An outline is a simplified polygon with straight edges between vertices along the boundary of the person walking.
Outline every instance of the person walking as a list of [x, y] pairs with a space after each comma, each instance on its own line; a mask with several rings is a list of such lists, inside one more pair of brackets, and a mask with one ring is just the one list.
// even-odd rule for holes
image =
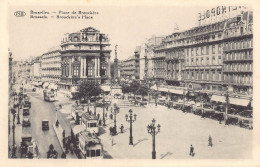
[[123, 132], [124, 127], [122, 123], [120, 128], [121, 132], [122, 134]]
[[209, 135], [208, 143], [209, 144], [207, 145], [212, 147], [213, 145], [212, 141], [212, 137]]
[[194, 148], [191, 144], [190, 149], [190, 154], [189, 155], [193, 157], [194, 155]]

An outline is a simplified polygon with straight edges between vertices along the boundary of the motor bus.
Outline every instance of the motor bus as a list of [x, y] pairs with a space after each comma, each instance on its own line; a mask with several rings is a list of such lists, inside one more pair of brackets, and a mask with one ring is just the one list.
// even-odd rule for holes
[[99, 129], [98, 120], [97, 116], [94, 115], [87, 112], [83, 114], [82, 115], [82, 124], [86, 129], [88, 131], [91, 133], [99, 134]]
[[96, 134], [91, 133], [86, 130], [79, 132], [79, 148], [85, 159], [102, 159], [104, 155], [103, 150], [103, 146], [101, 142], [101, 141]]
[[55, 100], [55, 98], [54, 91], [50, 90], [45, 90], [43, 91], [44, 95], [44, 99], [45, 101], [54, 102]]

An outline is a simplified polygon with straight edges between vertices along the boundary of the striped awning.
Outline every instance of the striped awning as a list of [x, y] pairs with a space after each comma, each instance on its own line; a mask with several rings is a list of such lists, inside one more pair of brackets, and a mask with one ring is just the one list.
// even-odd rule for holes
[[245, 99], [235, 98], [229, 98], [229, 103], [235, 105], [242, 106], [246, 106], [244, 107], [248, 106], [248, 105], [250, 101], [249, 99]]
[[226, 100], [224, 96], [214, 95], [212, 95], [211, 100], [212, 101], [220, 102], [225, 103], [226, 103]]
[[169, 91], [170, 93], [182, 95], [183, 94], [183, 90], [171, 89]]
[[159, 86], [158, 91], [163, 92], [168, 92], [168, 90], [169, 89], [160, 87]]

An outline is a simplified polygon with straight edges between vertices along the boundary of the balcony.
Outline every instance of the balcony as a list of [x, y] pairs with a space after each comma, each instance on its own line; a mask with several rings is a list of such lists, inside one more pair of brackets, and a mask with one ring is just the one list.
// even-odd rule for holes
[[170, 76], [169, 75], [165, 77], [166, 80], [173, 81], [183, 81], [184, 79], [184, 77], [179, 75], [176, 75]]
[[223, 47], [223, 51], [226, 52], [239, 51], [252, 50], [253, 50], [253, 47], [237, 48]]
[[224, 83], [229, 84], [241, 86], [253, 86], [253, 82], [251, 81], [245, 81], [239, 80], [241, 81], [237, 80], [224, 80]]
[[249, 62], [253, 61], [253, 57], [245, 57], [247, 58], [237, 59], [231, 59], [233, 58], [229, 59], [224, 58], [223, 61], [224, 62], [238, 62], [251, 61]]
[[253, 35], [253, 32], [251, 31], [247, 31], [249, 32], [242, 32], [244, 33], [239, 32], [233, 33], [229, 33], [228, 35], [226, 34], [224, 35], [224, 39], [230, 39], [239, 37], [242, 38], [246, 36]]
[[248, 70], [238, 69], [240, 70], [236, 69], [231, 69], [227, 70], [229, 69], [224, 69], [223, 72], [226, 73], [253, 73], [253, 71], [249, 69]]

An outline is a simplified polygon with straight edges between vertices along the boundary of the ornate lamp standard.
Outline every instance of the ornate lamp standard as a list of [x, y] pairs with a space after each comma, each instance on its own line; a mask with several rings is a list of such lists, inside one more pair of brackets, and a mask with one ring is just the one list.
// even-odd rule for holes
[[103, 126], [106, 126], [105, 121], [105, 95], [103, 95], [103, 102], [102, 100], [103, 104]]
[[148, 123], [147, 129], [148, 133], [152, 135], [153, 139], [153, 148], [152, 155], [152, 159], [156, 159], [155, 143], [155, 137], [160, 131], [160, 127], [161, 127], [159, 123], [157, 126], [157, 132], [156, 129], [155, 123], [156, 121], [153, 117], [152, 124], [149, 125]]
[[20, 107], [22, 104], [21, 105], [22, 101], [22, 97], [19, 97], [18, 108], [17, 120], [17, 124], [20, 124]]
[[134, 114], [134, 120], [133, 117], [133, 112], [131, 108], [129, 111], [129, 118], [130, 118], [128, 121], [128, 114], [125, 115], [126, 121], [130, 123], [130, 134], [129, 141], [129, 145], [133, 145], [133, 141], [132, 130], [132, 123], [136, 121], [136, 116], [138, 115]]
[[227, 116], [229, 104], [229, 93], [227, 89], [225, 96], [226, 96], [226, 102], [225, 115], [224, 120], [225, 118], [225, 125], [227, 125]]
[[11, 109], [11, 111], [13, 115], [13, 124], [12, 128], [13, 132], [13, 141], [12, 154], [12, 158], [16, 158], [16, 151], [15, 136], [15, 123], [16, 111], [13, 109]]
[[116, 121], [116, 116], [118, 112], [119, 114], [119, 108], [115, 102], [114, 104], [114, 131], [115, 129], [114, 133], [117, 134], [117, 130]]

